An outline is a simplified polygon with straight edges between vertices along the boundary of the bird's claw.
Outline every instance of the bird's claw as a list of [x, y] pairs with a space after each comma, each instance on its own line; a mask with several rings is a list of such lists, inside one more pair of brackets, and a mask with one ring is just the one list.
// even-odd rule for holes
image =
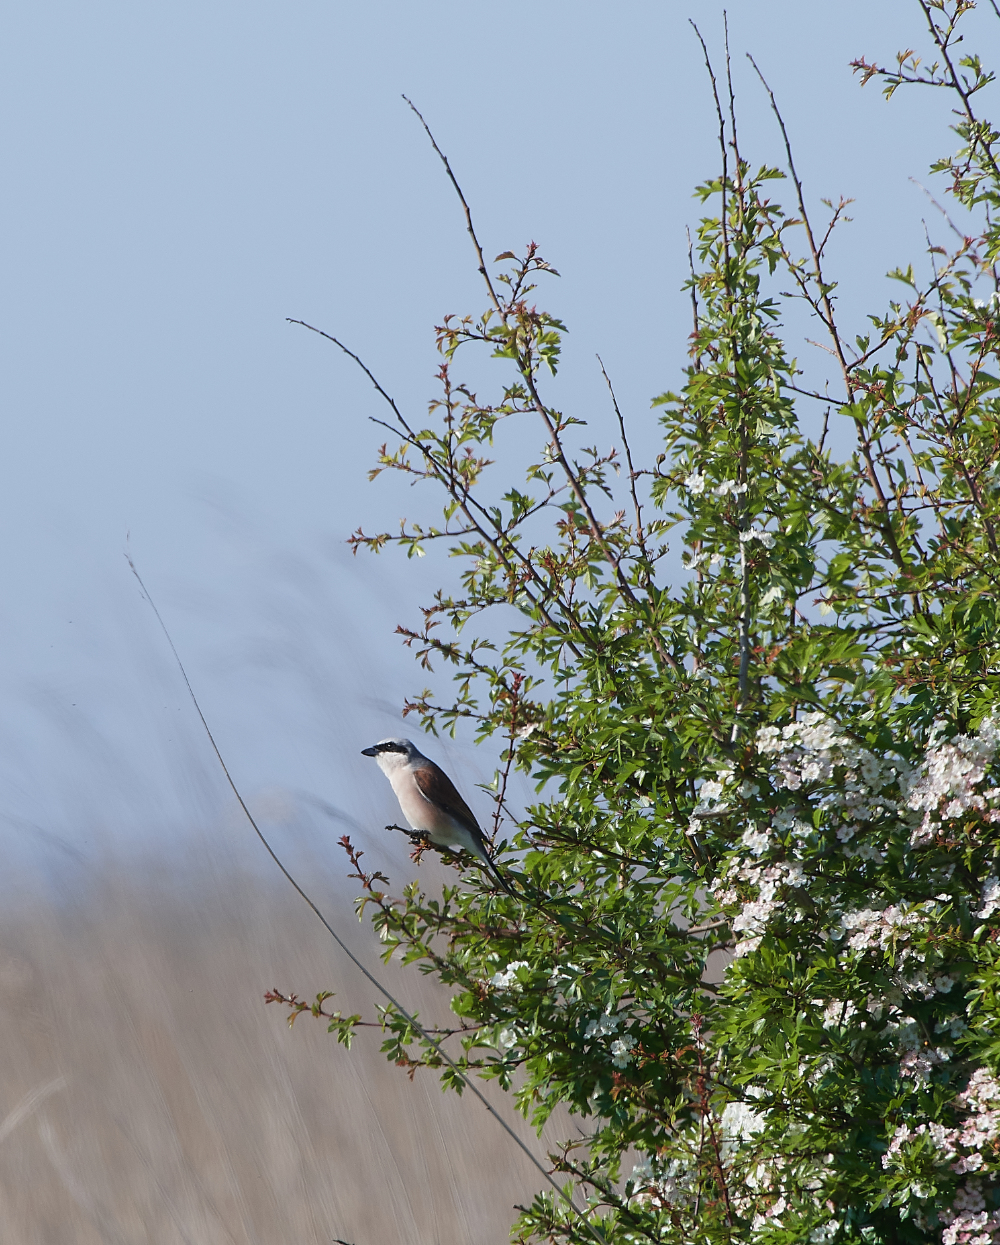
[[411, 853], [411, 859], [419, 864], [422, 853], [433, 845], [427, 836], [410, 828], [403, 827], [393, 823], [385, 826], [386, 831], [403, 833], [407, 835], [411, 845], [414, 849]]

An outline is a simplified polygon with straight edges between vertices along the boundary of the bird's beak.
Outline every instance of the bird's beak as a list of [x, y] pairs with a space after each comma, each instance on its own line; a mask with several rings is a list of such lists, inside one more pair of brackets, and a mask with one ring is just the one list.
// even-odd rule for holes
[[378, 750], [375, 746], [371, 746], [362, 750], [361, 754], [366, 756], [373, 757], [377, 756]]

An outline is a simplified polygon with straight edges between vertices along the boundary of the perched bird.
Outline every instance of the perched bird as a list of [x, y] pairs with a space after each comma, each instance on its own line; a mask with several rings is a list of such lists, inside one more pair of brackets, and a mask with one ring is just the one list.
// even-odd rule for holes
[[375, 757], [381, 770], [389, 780], [404, 816], [415, 833], [437, 847], [464, 850], [484, 864], [509, 894], [514, 894], [489, 855], [483, 833], [474, 815], [445, 772], [434, 762], [422, 754], [410, 740], [390, 737], [362, 750], [362, 755]]

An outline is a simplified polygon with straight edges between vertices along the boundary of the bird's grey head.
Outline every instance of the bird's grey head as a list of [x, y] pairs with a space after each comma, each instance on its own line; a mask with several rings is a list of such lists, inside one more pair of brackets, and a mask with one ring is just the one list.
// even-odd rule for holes
[[410, 740], [402, 738], [388, 738], [380, 741], [374, 745], [362, 750], [362, 755], [375, 757], [383, 771], [388, 771], [405, 765], [415, 758], [422, 755]]

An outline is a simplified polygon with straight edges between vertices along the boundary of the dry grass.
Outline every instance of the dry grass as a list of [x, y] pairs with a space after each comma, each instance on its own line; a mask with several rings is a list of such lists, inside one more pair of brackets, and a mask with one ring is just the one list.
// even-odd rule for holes
[[[4, 1245], [133, 1245], [222, 1245], [349, 1242], [359, 1245], [464, 1245], [506, 1241], [515, 1203], [529, 1199], [541, 1179], [476, 1103], [442, 1094], [432, 1073], [410, 1082], [378, 1053], [378, 1031], [364, 1034], [349, 1054], [307, 1017], [290, 1032], [280, 1011], [261, 1002], [271, 985], [307, 994], [328, 986], [348, 1010], [372, 1011], [372, 988], [344, 962], [306, 909], [275, 882], [236, 868], [215, 851], [181, 874], [165, 865], [117, 858], [71, 883], [71, 898], [40, 885], [5, 900], [0, 921], [0, 1221]], [[393, 965], [384, 971], [407, 1002], [433, 1017], [447, 1006], [432, 985]], [[371, 964], [377, 961], [373, 935], [356, 925], [346, 896], [326, 903]], [[545, 1147], [523, 1126], [523, 1134], [541, 1154]]]

